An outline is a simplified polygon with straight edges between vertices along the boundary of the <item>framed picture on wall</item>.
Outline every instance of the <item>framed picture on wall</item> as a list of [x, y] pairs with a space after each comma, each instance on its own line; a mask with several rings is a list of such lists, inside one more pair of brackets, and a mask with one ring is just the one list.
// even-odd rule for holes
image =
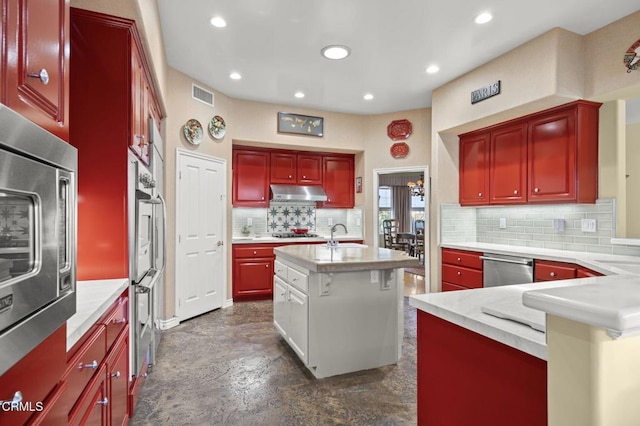
[[321, 137], [323, 136], [323, 118], [283, 112], [278, 112], [278, 133], [288, 133], [306, 135]]

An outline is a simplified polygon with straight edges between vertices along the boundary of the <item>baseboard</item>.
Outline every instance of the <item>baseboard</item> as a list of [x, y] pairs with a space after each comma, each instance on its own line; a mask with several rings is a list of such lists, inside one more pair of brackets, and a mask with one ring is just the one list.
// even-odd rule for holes
[[175, 317], [170, 318], [166, 320], [158, 319], [156, 319], [156, 323], [159, 329], [162, 330], [166, 330], [170, 329], [179, 325], [179, 318], [174, 316]]
[[233, 299], [227, 299], [223, 304], [222, 308], [228, 308], [232, 306], [233, 304]]

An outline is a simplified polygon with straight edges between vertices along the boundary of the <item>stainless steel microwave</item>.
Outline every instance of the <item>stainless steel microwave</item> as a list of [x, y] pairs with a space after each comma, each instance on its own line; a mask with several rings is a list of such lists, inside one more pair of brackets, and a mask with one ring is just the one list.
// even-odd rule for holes
[[0, 103], [0, 375], [6, 371], [59, 327], [76, 312], [76, 241], [77, 191], [76, 187], [77, 149], [34, 124]]

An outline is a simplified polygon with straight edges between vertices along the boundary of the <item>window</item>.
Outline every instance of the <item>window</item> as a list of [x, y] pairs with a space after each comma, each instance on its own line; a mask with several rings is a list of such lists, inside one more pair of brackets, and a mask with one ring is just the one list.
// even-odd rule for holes
[[425, 215], [425, 201], [420, 199], [422, 198], [418, 196], [411, 196], [411, 229], [414, 230], [416, 225], [414, 225], [416, 220], [426, 220]]
[[378, 193], [378, 216], [379, 234], [383, 234], [382, 224], [383, 220], [392, 218], [391, 201], [391, 188], [387, 186], [380, 186]]

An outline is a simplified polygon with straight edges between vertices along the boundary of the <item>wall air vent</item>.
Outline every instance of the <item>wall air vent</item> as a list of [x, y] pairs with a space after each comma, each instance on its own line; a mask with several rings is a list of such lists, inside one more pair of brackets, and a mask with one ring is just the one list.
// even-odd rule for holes
[[192, 84], [192, 98], [199, 101], [204, 103], [212, 107], [214, 106], [214, 93], [211, 92], [195, 84]]

